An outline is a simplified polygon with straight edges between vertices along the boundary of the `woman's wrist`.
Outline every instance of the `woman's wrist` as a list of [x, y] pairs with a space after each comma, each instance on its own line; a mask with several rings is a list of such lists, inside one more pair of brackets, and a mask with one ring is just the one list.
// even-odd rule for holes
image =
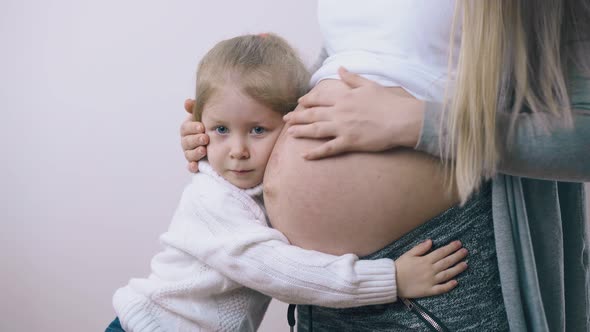
[[423, 124], [425, 108], [425, 102], [414, 98], [404, 98], [403, 103], [397, 103], [400, 110], [404, 111], [399, 113], [394, 117], [391, 118], [396, 122], [392, 124], [392, 129], [390, 132], [394, 133], [392, 146], [399, 147], [415, 148], [419, 140]]

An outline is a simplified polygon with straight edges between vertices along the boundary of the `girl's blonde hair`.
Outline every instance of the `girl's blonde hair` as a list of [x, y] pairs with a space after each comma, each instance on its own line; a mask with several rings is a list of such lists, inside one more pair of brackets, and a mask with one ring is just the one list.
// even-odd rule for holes
[[310, 75], [297, 53], [284, 39], [273, 34], [260, 34], [258, 35], [244, 35], [219, 42], [203, 57], [197, 68], [196, 99], [193, 110], [195, 120], [200, 121], [204, 107], [214, 94], [220, 89], [229, 84], [236, 86], [246, 95], [277, 112], [285, 114], [294, 109], [297, 105], [298, 98], [307, 92]]
[[[442, 128], [448, 128], [449, 139], [441, 144], [452, 184], [456, 182], [461, 201], [465, 202], [473, 191], [478, 189], [483, 179], [488, 179], [496, 173], [499, 155], [499, 144], [508, 145], [513, 135], [518, 114], [522, 112], [544, 112], [562, 120], [562, 124], [571, 125], [572, 117], [568, 87], [568, 68], [590, 76], [590, 5], [588, 0], [463, 0], [457, 2], [456, 20], [462, 18], [461, 46], [458, 59], [456, 80], [446, 108], [448, 123], [441, 123]], [[506, 133], [497, 133], [496, 128], [496, 113], [505, 110], [512, 110], [510, 130]]]

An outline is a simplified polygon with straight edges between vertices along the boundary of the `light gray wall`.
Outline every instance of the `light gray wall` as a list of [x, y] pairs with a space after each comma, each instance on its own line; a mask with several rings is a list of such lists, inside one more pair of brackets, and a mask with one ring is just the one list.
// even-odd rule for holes
[[[159, 248], [157, 237], [166, 229], [184, 186], [189, 178], [179, 143], [179, 125], [185, 117], [183, 101], [193, 95], [195, 68], [200, 57], [218, 40], [244, 33], [276, 32], [292, 42], [311, 63], [319, 51], [320, 39], [315, 13], [316, 1], [274, 0], [229, 1], [81, 0], [1, 0], [0, 5], [0, 147], [2, 154], [0, 178], [0, 331], [102, 331], [115, 316], [110, 302], [113, 291], [134, 276], [145, 276], [149, 270], [149, 259]], [[283, 309], [274, 307], [264, 324], [267, 331], [285, 330]]]
[[[133, 276], [145, 276], [149, 269], [148, 261], [158, 249], [157, 237], [167, 226], [188, 175], [179, 145], [178, 127], [185, 116], [182, 105], [185, 98], [192, 96], [195, 66], [200, 56], [218, 40], [239, 34], [273, 31], [283, 35], [299, 48], [306, 60], [312, 62], [321, 44], [314, 11], [317, 1], [270, 0], [228, 1], [179, 0], [173, 1], [3, 0], [0, 4], [0, 146], [2, 154], [0, 196], [0, 331], [102, 331], [114, 316], [110, 301], [113, 290]], [[286, 330], [286, 305], [273, 302], [260, 331]]]

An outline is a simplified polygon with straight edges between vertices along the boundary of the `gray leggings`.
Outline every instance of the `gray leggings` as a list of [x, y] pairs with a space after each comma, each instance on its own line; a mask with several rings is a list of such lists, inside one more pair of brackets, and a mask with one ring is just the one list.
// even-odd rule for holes
[[[463, 207], [455, 206], [427, 222], [386, 247], [364, 258], [369, 259], [390, 258], [395, 259], [422, 241], [429, 238], [433, 240], [435, 247], [440, 247], [454, 240], [461, 240], [464, 247], [469, 250], [468, 260], [469, 268], [457, 278], [459, 285], [449, 293], [436, 296], [412, 300], [429, 312], [450, 331], [508, 331], [508, 324], [501, 291], [494, 241], [491, 202], [491, 187], [488, 183], [478, 194], [473, 196]], [[298, 317], [297, 330], [301, 332], [309, 331], [311, 325], [313, 331], [429, 331], [429, 326], [399, 300], [395, 303], [344, 309], [336, 309], [314, 306], [297, 306]]]

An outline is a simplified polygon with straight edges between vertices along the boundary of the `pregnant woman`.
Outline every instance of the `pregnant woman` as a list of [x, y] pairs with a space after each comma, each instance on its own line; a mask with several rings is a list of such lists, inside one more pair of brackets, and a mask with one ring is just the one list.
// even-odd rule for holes
[[[590, 115], [575, 108], [587, 108], [590, 95], [589, 81], [579, 74], [588, 69], [589, 7], [588, 1], [535, 1], [535, 16], [528, 14], [533, 1], [490, 2], [462, 2], [453, 26], [454, 1], [375, 1], [370, 8], [360, 2], [319, 0], [319, 20], [325, 39], [326, 59], [313, 77], [314, 89], [301, 100], [301, 109], [287, 116], [288, 125], [276, 145], [265, 175], [265, 199], [271, 224], [285, 234], [293, 244], [330, 253], [354, 252], [367, 258], [395, 257], [420, 241], [431, 237], [437, 246], [458, 238], [470, 252], [470, 267], [459, 279], [459, 287], [450, 293], [413, 302], [400, 303], [352, 309], [299, 308], [299, 329], [321, 331], [344, 330], [421, 330], [446, 326], [450, 330], [508, 330], [538, 330], [588, 330], [588, 228], [584, 220], [583, 185], [553, 181], [590, 181], [590, 164], [585, 158], [590, 148]], [[205, 149], [195, 142], [204, 138], [193, 124], [184, 124], [183, 145], [191, 162], [200, 159]], [[413, 147], [433, 155], [453, 158], [451, 181], [447, 182], [439, 160], [417, 151]], [[366, 78], [342, 72], [344, 81], [337, 80], [340, 65]], [[442, 114], [446, 83], [450, 111]], [[457, 68], [448, 72], [449, 54], [459, 57], [449, 62]]]

